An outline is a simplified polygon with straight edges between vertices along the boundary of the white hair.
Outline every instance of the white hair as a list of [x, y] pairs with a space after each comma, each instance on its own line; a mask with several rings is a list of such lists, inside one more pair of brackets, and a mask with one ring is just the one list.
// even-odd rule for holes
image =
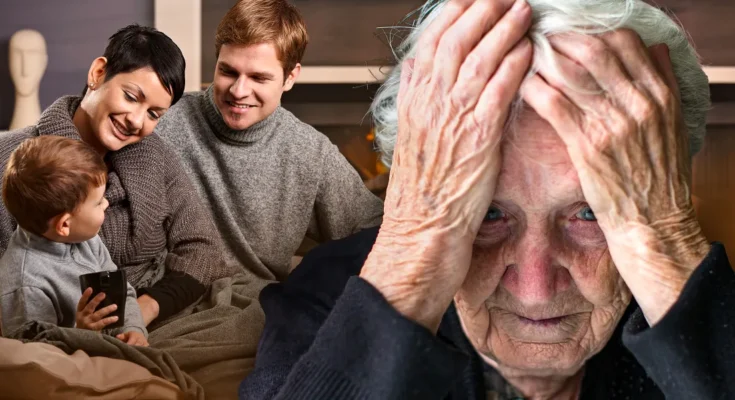
[[[639, 0], [526, 0], [533, 10], [532, 25], [529, 32], [529, 36], [534, 46], [534, 59], [529, 76], [537, 71], [537, 66], [541, 63], [553, 62], [553, 51], [547, 37], [554, 34], [572, 32], [595, 35], [622, 28], [630, 29], [636, 32], [647, 46], [663, 43], [667, 45], [681, 95], [682, 110], [689, 137], [691, 156], [702, 147], [706, 128], [706, 114], [710, 107], [710, 100], [708, 79], [700, 64], [698, 55], [690, 44], [686, 33], [681, 26], [662, 11]], [[440, 12], [447, 0], [429, 0], [415, 12], [418, 16], [407, 38], [394, 50], [398, 63], [379, 90], [371, 105], [377, 146], [382, 155], [381, 159], [387, 166], [391, 164], [398, 126], [397, 97], [399, 88], [402, 60], [413, 56], [419, 36], [422, 32]], [[517, 113], [519, 109], [514, 108], [513, 113]]]

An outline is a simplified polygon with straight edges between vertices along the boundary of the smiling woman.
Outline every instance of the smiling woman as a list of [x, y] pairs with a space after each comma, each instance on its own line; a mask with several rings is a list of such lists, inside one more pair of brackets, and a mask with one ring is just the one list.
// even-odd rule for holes
[[[147, 36], [143, 33], [153, 33], [152, 28], [130, 27], [120, 31], [113, 36], [103, 56], [95, 59], [90, 67], [79, 112], [74, 113], [74, 122], [79, 128], [81, 137], [100, 152], [115, 151], [141, 140], [152, 133], [158, 120], [168, 108], [179, 100], [183, 92], [184, 82], [182, 71], [185, 67], [180, 51], [172, 42], [167, 47], [151, 41], [155, 36]], [[155, 33], [169, 41], [162, 33]]]
[[[171, 104], [171, 95], [161, 83], [160, 77], [149, 67], [137, 69], [131, 72], [119, 73], [105, 80], [107, 58], [101, 57], [94, 61], [90, 70], [89, 85], [84, 98], [80, 105], [80, 109], [87, 112], [75, 113], [74, 119], [80, 126], [80, 136], [101, 153], [119, 150], [124, 147], [138, 142], [152, 133], [158, 120]], [[104, 85], [97, 85], [104, 79]]]
[[[195, 191], [181, 167], [177, 156], [156, 136], [151, 136], [158, 121], [183, 95], [185, 62], [179, 48], [166, 35], [151, 28], [132, 25], [119, 30], [111, 37], [103, 55], [92, 62], [82, 96], [68, 96], [60, 98], [44, 111], [37, 125], [3, 135], [0, 141], [0, 160], [4, 166], [13, 150], [26, 139], [37, 136], [54, 135], [83, 140], [104, 157], [110, 171], [105, 196], [110, 203], [99, 235], [109, 250], [112, 259], [119, 268], [126, 270], [128, 279], [137, 290], [138, 300], [146, 325], [157, 319], [163, 320], [185, 308], [201, 296], [212, 281], [229, 274], [221, 258], [221, 243]], [[0, 252], [4, 252], [16, 223], [4, 207], [0, 207]]]

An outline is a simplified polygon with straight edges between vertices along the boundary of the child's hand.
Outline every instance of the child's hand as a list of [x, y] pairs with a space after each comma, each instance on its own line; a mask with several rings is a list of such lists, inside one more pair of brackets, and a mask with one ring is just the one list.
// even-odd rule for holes
[[135, 331], [129, 331], [115, 336], [120, 340], [132, 346], [139, 346], [148, 347], [149, 344], [146, 338], [142, 333]]
[[93, 288], [87, 288], [84, 292], [77, 306], [76, 321], [76, 327], [80, 329], [84, 329], [96, 331], [100, 331], [108, 325], [114, 323], [118, 320], [118, 316], [105, 317], [117, 309], [117, 305], [114, 304], [96, 311], [97, 306], [105, 299], [105, 293], [100, 293], [94, 297], [91, 301], [89, 299], [93, 292]]

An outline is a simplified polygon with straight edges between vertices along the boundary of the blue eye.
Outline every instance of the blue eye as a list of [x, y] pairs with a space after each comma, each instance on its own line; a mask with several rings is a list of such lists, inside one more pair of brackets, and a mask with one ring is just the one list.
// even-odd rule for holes
[[498, 220], [503, 219], [504, 215], [502, 211], [496, 207], [490, 207], [484, 219], [485, 222], [489, 222]]
[[586, 206], [580, 210], [575, 216], [581, 220], [588, 221], [595, 221], [597, 220], [592, 209], [588, 206]]

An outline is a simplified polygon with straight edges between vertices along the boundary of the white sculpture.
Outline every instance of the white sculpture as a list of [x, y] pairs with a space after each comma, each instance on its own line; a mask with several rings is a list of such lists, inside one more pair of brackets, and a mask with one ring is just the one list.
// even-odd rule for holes
[[15, 87], [15, 104], [13, 116], [10, 125], [10, 130], [22, 128], [36, 124], [40, 116], [41, 111], [39, 97], [39, 86], [47, 65], [47, 59], [46, 44], [43, 36], [35, 30], [20, 30], [11, 37], [9, 45], [9, 60], [11, 77]]

